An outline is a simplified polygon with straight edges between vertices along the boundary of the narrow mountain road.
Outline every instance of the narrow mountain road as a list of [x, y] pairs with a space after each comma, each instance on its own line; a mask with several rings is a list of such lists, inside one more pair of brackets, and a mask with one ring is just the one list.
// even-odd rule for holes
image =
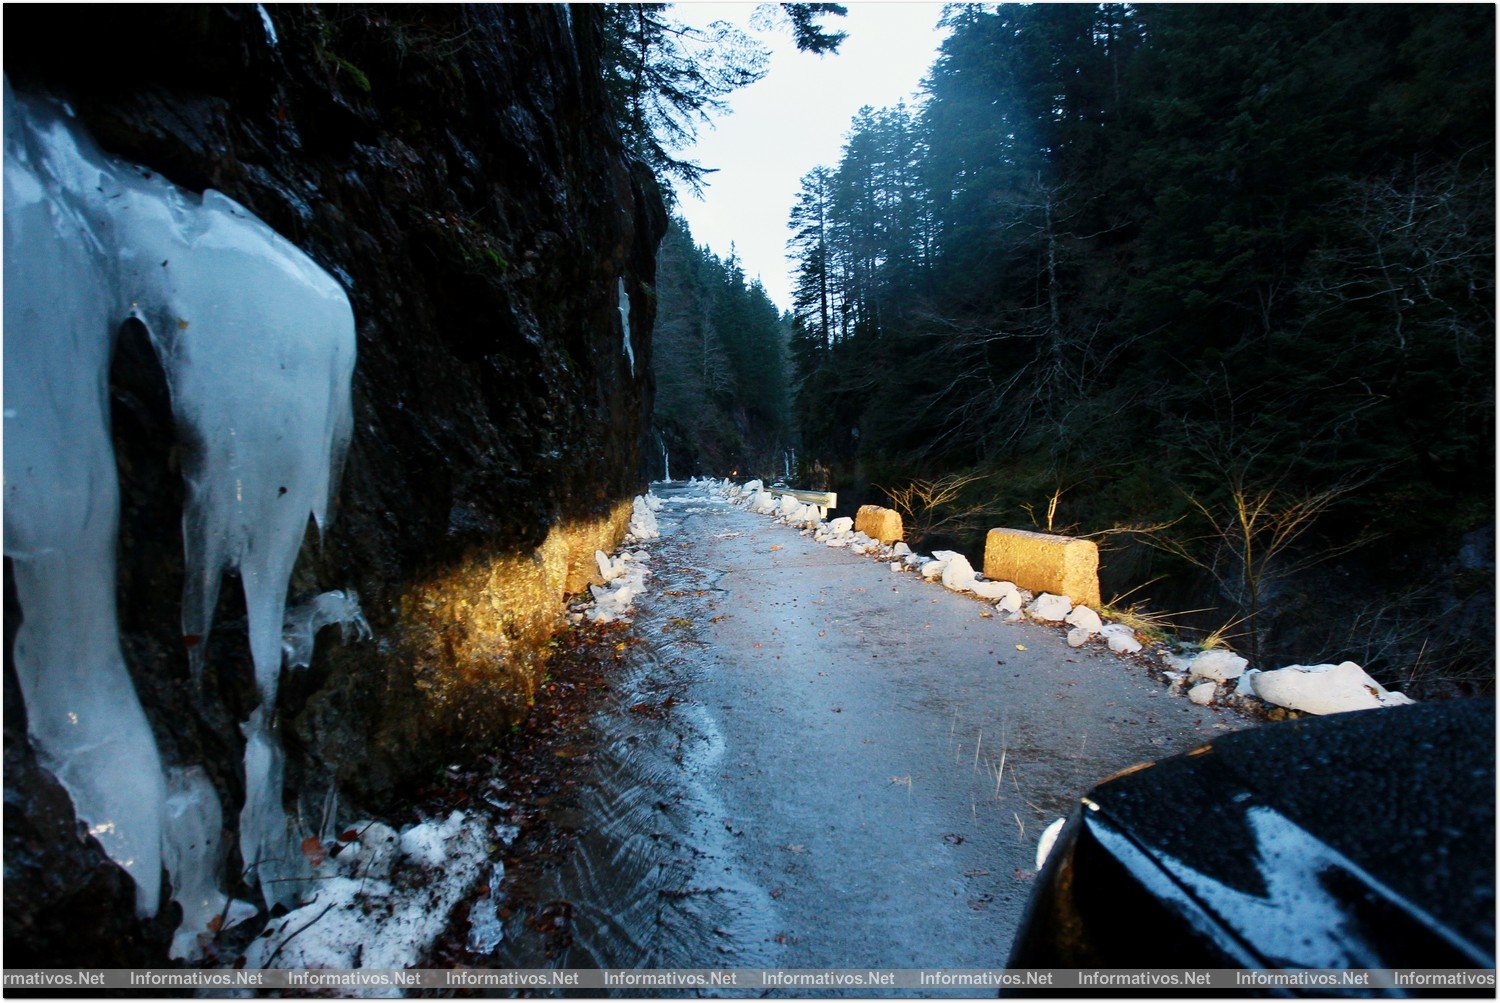
[[[1141, 669], [1096, 643], [1071, 650], [1062, 631], [1033, 623], [1005, 624], [990, 606], [874, 560], [815, 543], [795, 530], [687, 488], [660, 488], [662, 537], [652, 547], [650, 591], [637, 602], [635, 628], [649, 643], [634, 648], [617, 704], [601, 714], [601, 744], [585, 766], [578, 847], [545, 894], [570, 903], [573, 945], [555, 964], [589, 967], [995, 967], [1003, 964], [1032, 884], [1037, 839], [1048, 822], [1065, 814], [1089, 786], [1123, 767], [1187, 750], [1250, 720], [1171, 696]], [[519, 937], [501, 952], [507, 965], [540, 965]]]

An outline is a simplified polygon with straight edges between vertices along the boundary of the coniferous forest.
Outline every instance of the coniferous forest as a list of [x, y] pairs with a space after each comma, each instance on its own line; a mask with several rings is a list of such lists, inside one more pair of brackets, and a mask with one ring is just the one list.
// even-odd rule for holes
[[790, 337], [790, 424], [779, 426], [780, 366], [758, 369], [780, 349], [768, 303], [755, 326], [715, 327], [739, 289], [734, 265], [696, 256], [680, 231], [662, 249], [662, 328], [658, 339], [659, 427], [700, 441], [694, 472], [782, 475], [781, 446], [803, 458], [801, 480], [838, 489], [842, 504], [893, 503], [927, 544], [979, 549], [987, 526], [1007, 525], [1094, 537], [1102, 546], [1105, 596], [1203, 632], [1218, 631], [1255, 658], [1353, 659], [1422, 693], [1485, 685], [1493, 676], [1494, 235], [1493, 8], [1468, 6], [952, 5], [943, 15], [948, 34], [916, 105], [863, 109], [851, 124], [840, 160], [808, 171], [788, 222], [796, 285]]
[[664, 451], [658, 473], [665, 475], [673, 457], [682, 477], [699, 470], [732, 472], [754, 469], [785, 470], [792, 432], [786, 349], [790, 327], [758, 282], [747, 280], [741, 264], [732, 255], [726, 260], [695, 244], [683, 220], [673, 218], [659, 251], [657, 283], [660, 307], [653, 338], [654, 352], [656, 446]]

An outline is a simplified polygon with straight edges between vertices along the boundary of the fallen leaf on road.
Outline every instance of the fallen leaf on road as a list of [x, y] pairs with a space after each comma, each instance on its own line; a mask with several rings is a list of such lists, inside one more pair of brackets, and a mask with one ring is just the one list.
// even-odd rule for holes
[[1021, 644], [1016, 644], [1015, 646], [1017, 651], [1026, 651], [1027, 649], [1025, 645]]
[[782, 847], [782, 848], [792, 853], [799, 854], [805, 852], [805, 847], [800, 844], [788, 844]]
[[774, 544], [770, 547], [770, 551], [774, 552], [784, 549], [782, 545]]
[[971, 869], [963, 872], [964, 877], [982, 877], [987, 876], [991, 873], [986, 869]]

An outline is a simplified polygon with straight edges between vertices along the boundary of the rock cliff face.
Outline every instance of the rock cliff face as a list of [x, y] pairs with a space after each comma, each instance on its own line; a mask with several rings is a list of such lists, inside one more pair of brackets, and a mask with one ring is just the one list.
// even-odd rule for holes
[[[354, 306], [358, 330], [353, 439], [328, 534], [308, 533], [288, 603], [327, 589], [357, 590], [376, 639], [347, 645], [325, 630], [308, 669], [285, 673], [278, 710], [287, 757], [288, 813], [314, 827], [325, 812], [392, 811], [410, 786], [523, 715], [564, 596], [589, 580], [594, 547], [609, 549], [624, 531], [629, 496], [640, 489], [649, 384], [655, 254], [666, 220], [653, 178], [625, 154], [604, 102], [593, 11], [553, 5], [365, 9], [237, 6], [98, 9], [83, 18], [57, 7], [15, 12], [5, 70], [15, 88], [63, 97], [104, 148], [194, 190], [215, 188], [238, 200], [342, 281]], [[244, 796], [240, 723], [254, 703], [241, 593], [227, 581], [209, 641], [202, 692], [192, 685], [181, 629], [183, 492], [177, 439], [161, 371], [141, 332], [127, 326], [119, 335], [111, 378], [113, 431], [121, 484], [119, 598], [122, 648], [166, 762], [204, 765], [224, 803], [227, 841]], [[129, 880], [79, 828], [66, 796], [29, 749], [10, 654], [18, 609], [6, 567], [5, 944], [15, 965], [147, 963], [161, 959], [172, 927], [171, 907], [153, 924], [132, 916]], [[229, 886], [245, 864], [232, 848], [224, 869]]]

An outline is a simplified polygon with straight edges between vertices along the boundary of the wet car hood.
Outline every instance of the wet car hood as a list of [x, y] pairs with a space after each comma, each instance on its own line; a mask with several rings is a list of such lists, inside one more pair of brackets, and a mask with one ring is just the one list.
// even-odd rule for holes
[[1094, 788], [1068, 826], [1039, 885], [1038, 896], [1067, 897], [1063, 907], [1034, 903], [1033, 913], [1053, 909], [1049, 936], [1076, 939], [1074, 956], [1100, 956], [1106, 929], [1089, 919], [1089, 874], [1172, 916], [1187, 940], [1232, 965], [1279, 968], [1494, 967], [1495, 707], [1488, 700], [1444, 702], [1304, 719], [1230, 735], [1182, 756], [1120, 775]]

